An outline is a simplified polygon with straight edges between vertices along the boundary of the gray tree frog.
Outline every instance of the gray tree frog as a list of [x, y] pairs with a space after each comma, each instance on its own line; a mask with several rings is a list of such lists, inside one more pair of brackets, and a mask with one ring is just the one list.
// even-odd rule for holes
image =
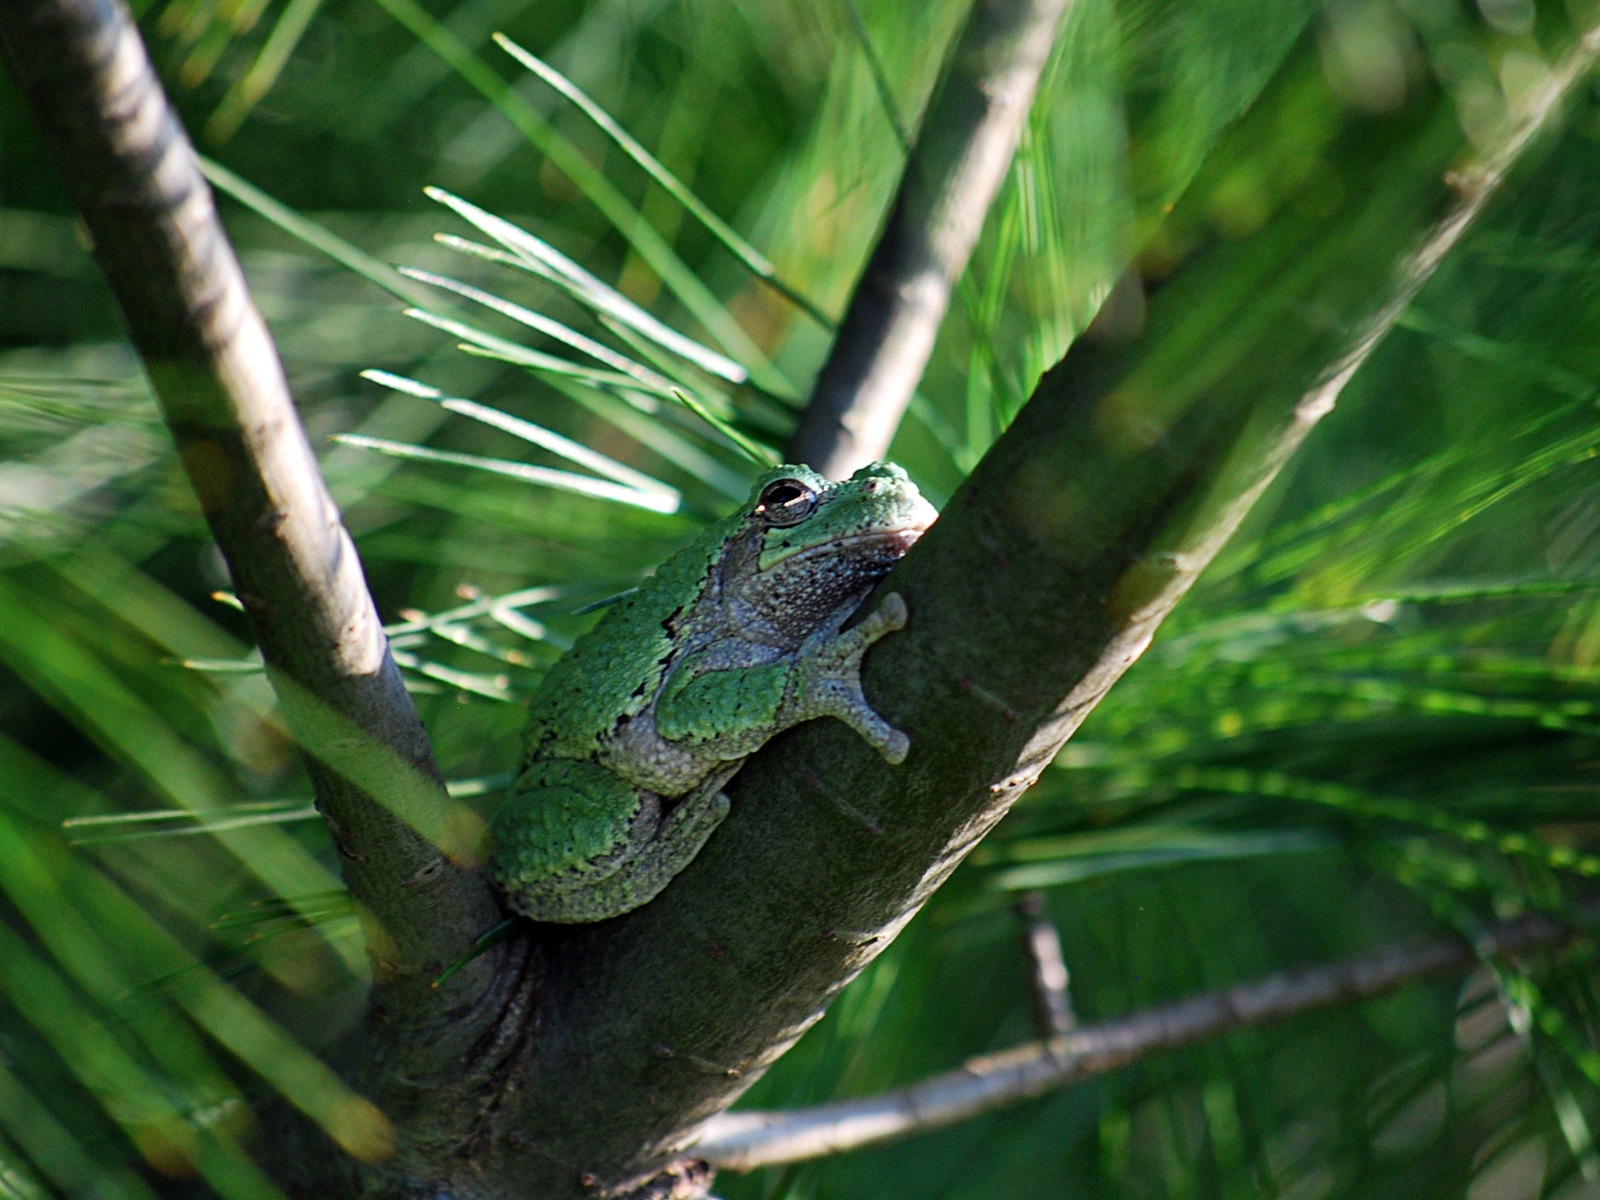
[[782, 466], [762, 474], [743, 508], [705, 530], [616, 605], [554, 665], [531, 697], [523, 763], [510, 795], [494, 818], [490, 875], [513, 909], [540, 921], [577, 923], [613, 917], [650, 901], [693, 859], [730, 808], [723, 788], [745, 758], [779, 732], [807, 719], [832, 715], [847, 723], [893, 764], [904, 760], [910, 743], [871, 708], [861, 691], [860, 668], [867, 648], [906, 622], [905, 602], [893, 594], [861, 624], [845, 632], [841, 625], [937, 515], [899, 467], [877, 463], [836, 484], [803, 467]]

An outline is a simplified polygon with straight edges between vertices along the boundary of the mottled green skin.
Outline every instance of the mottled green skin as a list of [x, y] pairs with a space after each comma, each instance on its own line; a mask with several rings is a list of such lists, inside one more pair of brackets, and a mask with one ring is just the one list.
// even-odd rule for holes
[[662, 667], [674, 649], [665, 623], [684, 608], [698, 602], [721, 545], [743, 514], [737, 514], [705, 528], [695, 540], [671, 556], [631, 594], [611, 606], [602, 619], [551, 667], [530, 700], [530, 719], [523, 738], [531, 756], [557, 758], [588, 758], [621, 717], [634, 715], [653, 702]]
[[[509, 798], [496, 816], [490, 872], [511, 907], [538, 920], [571, 922], [600, 920], [651, 900], [694, 856], [729, 809], [722, 788], [742, 760], [779, 731], [804, 720], [832, 714], [850, 723], [893, 763], [904, 759], [907, 741], [870, 708], [860, 690], [860, 660], [871, 643], [904, 624], [905, 606], [895, 595], [858, 626], [844, 633], [839, 626], [936, 515], [897, 467], [876, 464], [835, 485], [802, 467], [777, 467], [757, 480], [748, 503], [667, 560], [637, 591], [617, 604], [552, 668], [531, 698], [524, 764]], [[788, 479], [816, 492], [816, 505], [804, 518], [783, 526], [757, 503], [767, 486]]]

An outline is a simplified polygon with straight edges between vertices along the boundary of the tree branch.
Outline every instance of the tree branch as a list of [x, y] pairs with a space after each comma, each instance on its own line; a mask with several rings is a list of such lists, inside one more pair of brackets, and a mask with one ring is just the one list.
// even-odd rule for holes
[[1070, 974], [1066, 965], [1059, 931], [1045, 911], [1043, 892], [1034, 891], [1024, 894], [1015, 906], [1022, 928], [1021, 944], [1028, 961], [1032, 1012], [1036, 1032], [1045, 1038], [1060, 1037], [1070, 1032], [1076, 1024], [1070, 996]]
[[[1310, 203], [1288, 202], [1256, 232], [1217, 240], [1154, 293], [1139, 346], [1079, 340], [878, 593], [904, 596], [910, 624], [868, 656], [865, 689], [875, 708], [911, 735], [911, 756], [893, 769], [835, 721], [788, 730], [749, 759], [729, 788], [734, 810], [705, 848], [656, 901], [613, 922], [535, 932], [551, 984], [538, 1003], [540, 1039], [506, 1117], [506, 1151], [473, 1176], [484, 1188], [501, 1178], [543, 1196], [624, 1195], [672, 1161], [693, 1156], [698, 1127], [724, 1109], [817, 1019], [837, 992], [880, 951], [1035, 778], [1154, 633], [1492, 194], [1506, 170], [1594, 58], [1593, 37], [1561, 65], [1531, 109], [1476, 168], [1452, 173], [1465, 145], [1449, 99], [1425, 93], [1399, 116], [1373, 121], [1323, 100], [1345, 122]], [[1323, 79], [1310, 43], [1288, 65], [1297, 104]], [[1237, 302], [1215, 294], [1224, 280]]]
[[[710, 1121], [693, 1152], [716, 1167], [745, 1170], [826, 1156], [941, 1127], [1062, 1088], [1157, 1054], [1216, 1037], [1339, 1005], [1371, 999], [1434, 976], [1466, 970], [1482, 959], [1561, 944], [1576, 936], [1572, 926], [1540, 913], [1490, 926], [1471, 942], [1457, 936], [1388, 949], [1323, 966], [1273, 975], [1254, 983], [1210, 992], [969, 1061], [962, 1068], [881, 1095], [789, 1112], [726, 1113]], [[1577, 915], [1591, 919], [1600, 916], [1600, 904], [1592, 900], [1576, 907]]]
[[955, 282], [964, 270], [1017, 147], [1042, 72], [1071, 0], [977, 0], [962, 30], [942, 82], [907, 161], [889, 218], [854, 292], [787, 454], [790, 461], [807, 463], [830, 478], [843, 478], [860, 466], [882, 458], [929, 360]]
[[[345, 878], [361, 907], [376, 971], [378, 1013], [424, 1038], [397, 1033], [395, 1043], [419, 1070], [427, 1062], [459, 1071], [459, 1054], [484, 1031], [503, 956], [487, 956], [434, 992], [428, 984], [500, 916], [494, 898], [470, 864], [477, 850], [476, 818], [448, 800], [424, 729], [391, 657], [357, 557], [298, 420], [271, 337], [251, 299], [187, 137], [160, 87], [137, 31], [121, 0], [0, 0], [0, 39], [95, 242], [96, 255], [119, 303], [187, 472], [252, 621], [291, 730], [307, 755], [316, 796], [342, 854]], [[475, 1003], [483, 1017], [476, 1023], [459, 1019]]]

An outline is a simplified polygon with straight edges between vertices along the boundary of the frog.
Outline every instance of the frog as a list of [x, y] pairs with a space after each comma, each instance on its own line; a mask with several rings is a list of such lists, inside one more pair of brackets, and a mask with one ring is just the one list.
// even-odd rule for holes
[[742, 507], [709, 526], [606, 612], [548, 671], [529, 698], [522, 760], [508, 796], [492, 819], [489, 875], [510, 909], [541, 923], [581, 924], [617, 917], [650, 902], [693, 860], [732, 808], [725, 787], [747, 758], [781, 731], [818, 717], [842, 720], [892, 765], [905, 761], [910, 740], [873, 709], [862, 691], [861, 668], [868, 648], [907, 623], [907, 605], [893, 592], [859, 623], [844, 627], [868, 595], [938, 516], [901, 467], [877, 462], [835, 483], [804, 466], [781, 465], [761, 473]]

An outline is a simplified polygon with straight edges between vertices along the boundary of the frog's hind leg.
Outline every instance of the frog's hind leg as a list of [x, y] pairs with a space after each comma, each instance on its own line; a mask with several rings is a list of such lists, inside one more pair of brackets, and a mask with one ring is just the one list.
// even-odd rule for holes
[[694, 791], [681, 798], [661, 820], [649, 841], [630, 843], [627, 853], [606, 876], [587, 881], [581, 895], [568, 898], [567, 911], [573, 914], [544, 920], [590, 921], [618, 915], [648, 903], [663, 891], [669, 882], [692, 861], [730, 810], [730, 801], [721, 789], [741, 765], [737, 761], [720, 769]]
[[[616, 844], [607, 851], [552, 873], [548, 869], [549, 843], [559, 840], [565, 809], [593, 805], [594, 795], [571, 787], [533, 787], [516, 793], [495, 818], [496, 857], [491, 866], [511, 908], [535, 920], [559, 923], [589, 922], [615, 915], [630, 906], [616, 907], [614, 878], [627, 872], [654, 839], [662, 824], [662, 802], [655, 793], [636, 789], [609, 773], [594, 773], [602, 785], [626, 791], [619, 799], [637, 806]], [[523, 864], [528, 857], [534, 859], [532, 867]]]
[[893, 765], [903, 762], [909, 750], [909, 737], [892, 726], [871, 707], [862, 690], [861, 671], [865, 652], [879, 639], [906, 626], [907, 610], [902, 596], [892, 592], [863, 622], [844, 632], [831, 627], [813, 638], [814, 644], [804, 647], [796, 675], [801, 685], [792, 702], [792, 720], [785, 721], [785, 725], [815, 717], [834, 716], [848, 724]]

